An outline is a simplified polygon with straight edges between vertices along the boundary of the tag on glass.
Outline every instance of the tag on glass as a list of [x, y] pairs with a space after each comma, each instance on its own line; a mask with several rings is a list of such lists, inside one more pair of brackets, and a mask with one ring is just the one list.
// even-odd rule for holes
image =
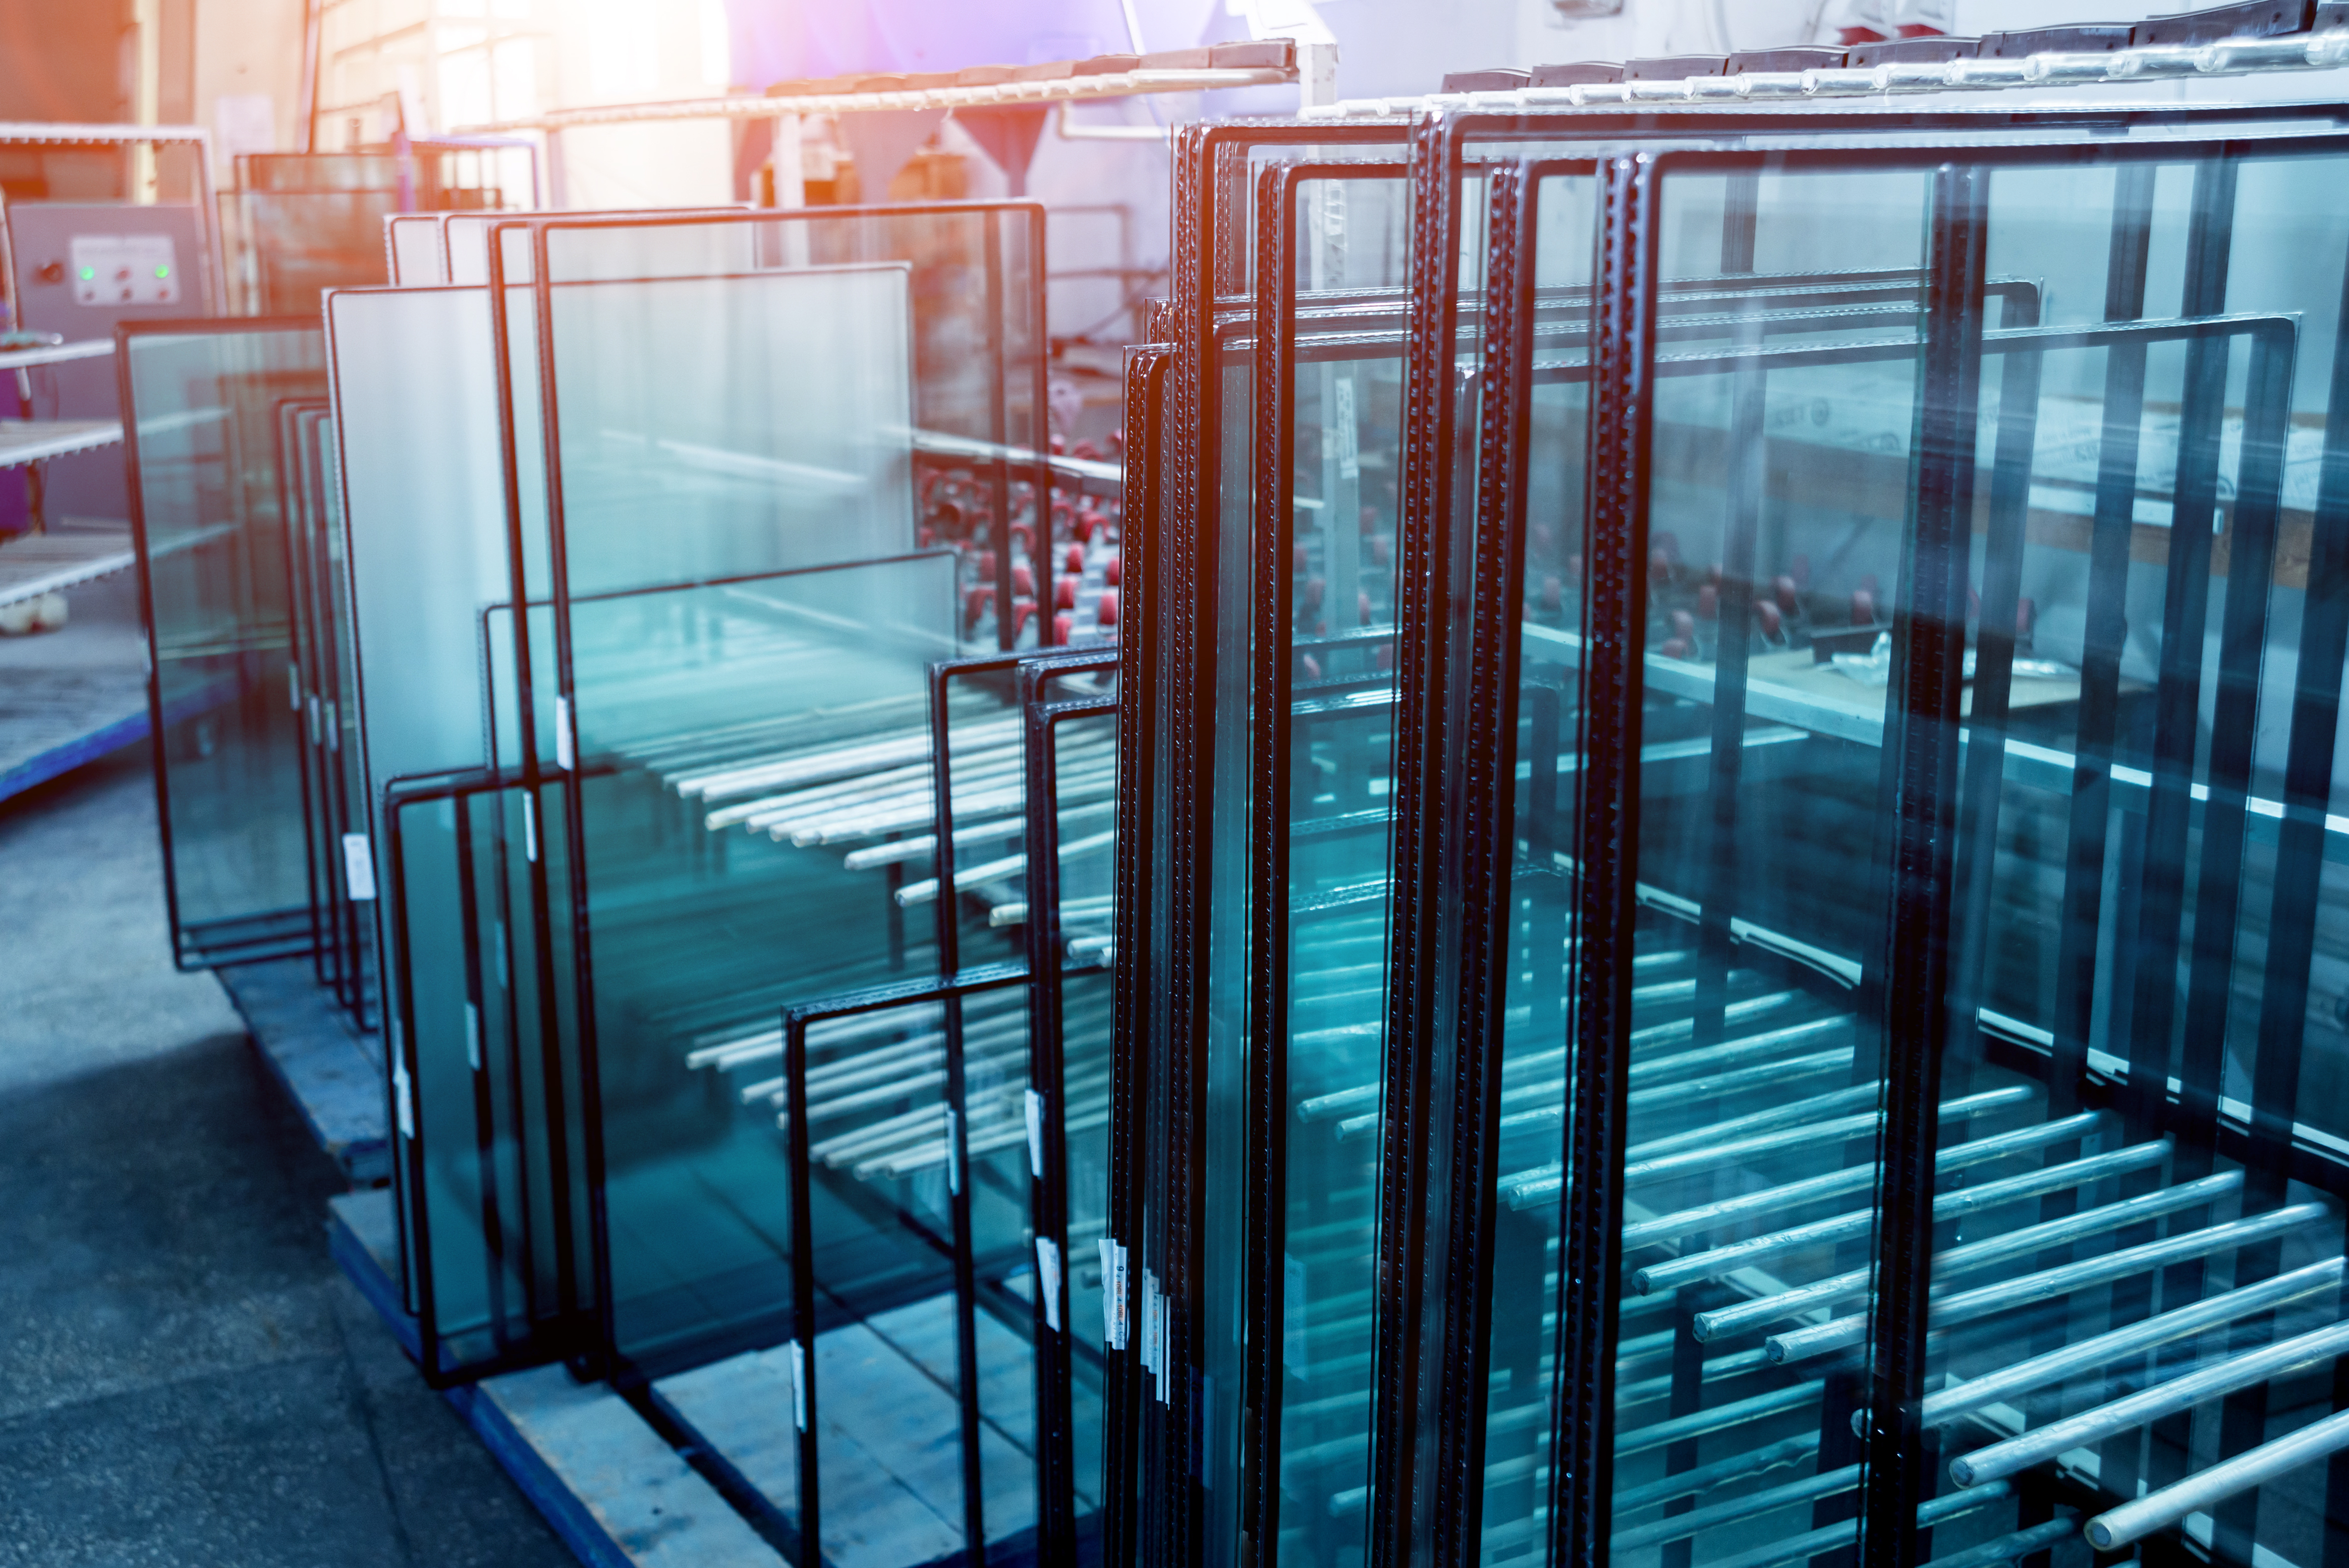
[[482, 1065], [478, 1008], [469, 1000], [465, 1006], [466, 1037], [469, 1067], [475, 1072], [480, 1072]]
[[404, 1139], [412, 1140], [415, 1136], [415, 1124], [411, 1094], [411, 1082], [403, 1061], [395, 1057], [392, 1078], [393, 1098], [399, 1135]]
[[946, 1109], [947, 1174], [950, 1194], [959, 1195], [961, 1189], [961, 1165], [959, 1154], [958, 1115], [951, 1107]]
[[368, 841], [365, 833], [345, 833], [341, 841], [346, 874], [347, 896], [353, 903], [372, 901], [378, 896]]
[[1127, 1299], [1127, 1254], [1125, 1247], [1105, 1236], [1098, 1241], [1101, 1262], [1105, 1346], [1112, 1350], [1123, 1350], [1128, 1339]]
[[787, 1342], [785, 1348], [791, 1385], [793, 1418], [796, 1429], [803, 1434], [807, 1429], [807, 1406], [805, 1395], [804, 1349], [799, 1341]]
[[570, 698], [559, 696], [555, 698], [554, 736], [557, 767], [565, 771], [571, 770], [574, 764], [574, 751]]
[[1038, 1237], [1035, 1243], [1039, 1267], [1039, 1283], [1047, 1326], [1054, 1332], [1061, 1331], [1061, 1256], [1058, 1244], [1049, 1237]]
[[1040, 1181], [1044, 1175], [1044, 1137], [1043, 1123], [1044, 1099], [1039, 1091], [1030, 1088], [1025, 1094], [1026, 1130], [1032, 1176]]

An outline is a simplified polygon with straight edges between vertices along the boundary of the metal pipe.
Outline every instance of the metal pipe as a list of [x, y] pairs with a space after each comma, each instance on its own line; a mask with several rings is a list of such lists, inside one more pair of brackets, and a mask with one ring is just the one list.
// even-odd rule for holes
[[[2199, 1256], [2248, 1244], [2333, 1218], [2334, 1212], [2329, 1202], [2313, 1202], [2114, 1253], [1946, 1296], [1934, 1304], [1930, 1321], [1946, 1327]], [[1854, 1315], [1773, 1336], [1764, 1346], [1773, 1361], [1785, 1363], [1849, 1346], [1866, 1337], [1866, 1316]]]
[[[1873, 1208], [1854, 1211], [1761, 1236], [1753, 1237], [1642, 1268], [1635, 1272], [1632, 1284], [1642, 1294], [1712, 1278], [1778, 1254], [1866, 1234], [1876, 1220]], [[1939, 1221], [2163, 1163], [2172, 1148], [2167, 1138], [2107, 1153], [2052, 1166], [1979, 1187], [1940, 1194], [1934, 1201], [1933, 1217]]]
[[2075, 1510], [2059, 1507], [2056, 1518], [1930, 1561], [1927, 1568], [1992, 1568], [1995, 1564], [2006, 1564], [2064, 1542], [2074, 1533], [2079, 1518]]
[[[1877, 1176], [1872, 1162], [1670, 1213], [1627, 1226], [1623, 1241], [1627, 1251], [1780, 1210], [1839, 1197], [1871, 1188]], [[2092, 1110], [2054, 1121], [1943, 1148], [1937, 1157], [1937, 1170], [1943, 1172], [2091, 1134], [2102, 1126], [2105, 1113]]]
[[2224, 1293], [1944, 1388], [1927, 1397], [1920, 1408], [1920, 1423], [1929, 1426], [1944, 1423], [1979, 1408], [2152, 1349], [2170, 1341], [2333, 1287], [2343, 1277], [2344, 1260], [2336, 1256], [2240, 1289]]
[[1806, 1407], [1817, 1399], [1826, 1387], [1823, 1380], [1800, 1383], [1681, 1417], [1616, 1433], [1615, 1451], [1618, 1458], [1717, 1431], [1775, 1414]]
[[[2241, 1173], [2230, 1171], [2082, 1212], [1945, 1251], [1932, 1259], [1936, 1274], [1981, 1267], [2208, 1202], [2240, 1188]], [[1697, 1315], [1693, 1327], [1700, 1340], [1826, 1305], [1837, 1298], [1864, 1292], [1870, 1283], [1872, 1269], [1862, 1267], [1782, 1293]]]
[[[1665, 1155], [1624, 1166], [1623, 1180], [1628, 1183], [1651, 1181], [1685, 1173], [1689, 1170], [1765, 1152], [1778, 1152], [1813, 1143], [1831, 1142], [1873, 1134], [1881, 1119], [1880, 1113], [1871, 1111], [1863, 1115], [1834, 1119], [1805, 1128], [1798, 1128]], [[1939, 1109], [1943, 1119], [1983, 1114], [2034, 1099], [2040, 1092], [2035, 1086], [2016, 1085], [1947, 1102]]]
[[1612, 1553], [1686, 1538], [1702, 1531], [1786, 1506], [1843, 1492], [1857, 1486], [1861, 1468], [1856, 1464], [1630, 1529], [1613, 1532], [1609, 1544]]
[[2349, 1349], [2349, 1323], [2340, 1323], [2229, 1358], [2128, 1396], [1952, 1460], [1950, 1472], [1961, 1487], [2010, 1475], [2074, 1448], [2085, 1446], [2251, 1384], [2290, 1375], [2329, 1361]]
[[1821, 1439], [1814, 1431], [1666, 1477], [1662, 1480], [1617, 1492], [1613, 1509], [1619, 1517], [1658, 1503], [1702, 1493], [1723, 1483], [1806, 1460], [1816, 1452]]
[[[1857, 1538], [1858, 1521], [1855, 1518], [1811, 1531], [1711, 1563], [1708, 1568], [1771, 1568], [1853, 1543]], [[1983, 1489], [1980, 1494], [1963, 1491], [1930, 1500], [1917, 1510], [1915, 1523], [1920, 1530], [2000, 1500], [2011, 1491], [2010, 1484], [2002, 1481]]]
[[2293, 1432], [2222, 1461], [2197, 1474], [2125, 1503], [2091, 1520], [2085, 1528], [2086, 1538], [2101, 1553], [2132, 1543], [2153, 1531], [2178, 1522], [2198, 1511], [2207, 1512], [2227, 1499], [2283, 1473], [2349, 1448], [2349, 1410], [2337, 1412]]

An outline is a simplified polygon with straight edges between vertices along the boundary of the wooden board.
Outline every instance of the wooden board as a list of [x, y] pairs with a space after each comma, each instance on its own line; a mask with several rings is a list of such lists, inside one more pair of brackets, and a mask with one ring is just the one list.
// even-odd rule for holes
[[386, 1088], [381, 1036], [361, 1033], [330, 991], [318, 984], [308, 956], [225, 966], [215, 971], [273, 1074], [286, 1089], [324, 1150], [336, 1161], [356, 1185], [374, 1185], [390, 1179]]

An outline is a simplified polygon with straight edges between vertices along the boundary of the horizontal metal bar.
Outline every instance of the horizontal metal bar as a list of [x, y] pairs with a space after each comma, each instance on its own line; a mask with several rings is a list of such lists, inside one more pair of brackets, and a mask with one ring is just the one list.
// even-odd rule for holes
[[2334, 1287], [2343, 1278], [2344, 1260], [2336, 1256], [2245, 1287], [2188, 1305], [1976, 1377], [1951, 1384], [1925, 1398], [1920, 1421], [1928, 1426], [1944, 1423], [1981, 1408], [2152, 1349], [2159, 1345]]
[[[1872, 1187], [1878, 1170], [1872, 1162], [1661, 1216], [1627, 1226], [1623, 1240], [1627, 1251], [1780, 1210], [1839, 1197]], [[2106, 1112], [2088, 1111], [2054, 1121], [1950, 1146], [1938, 1152], [1936, 1170], [1943, 1172], [2095, 1133], [2105, 1124]]]
[[[1642, 1294], [1714, 1277], [1785, 1253], [1866, 1235], [1876, 1221], [1876, 1211], [1865, 1208], [1764, 1235], [1728, 1243], [1637, 1270], [1632, 1281]], [[1942, 1193], [1934, 1200], [1933, 1219], [1939, 1221], [2130, 1171], [2158, 1166], [2168, 1159], [2172, 1146], [2167, 1138], [2117, 1150], [2047, 1167], [1980, 1187]]]
[[2124, 1547], [2153, 1531], [2178, 1522], [2290, 1470], [2349, 1448], [2349, 1411], [2341, 1411], [2091, 1519], [2085, 1532], [2091, 1544], [2100, 1552]]
[[[1771, 1568], [1852, 1543], [1857, 1538], [1858, 1520], [1853, 1519], [1825, 1526], [1708, 1564], [1708, 1568]], [[1974, 1493], [1961, 1491], [1931, 1500], [1918, 1507], [1915, 1524], [1922, 1530], [2008, 1496], [2010, 1483], [1999, 1482], [1984, 1489], [1978, 1500]]]
[[2231, 1357], [2121, 1398], [1958, 1457], [1951, 1462], [1951, 1475], [1963, 1487], [2013, 1474], [2045, 1460], [2252, 1384], [2291, 1375], [2330, 1361], [2349, 1349], [2349, 1323], [2338, 1323], [2254, 1350]]
[[[2209, 1253], [2243, 1246], [2333, 1218], [2335, 1211], [2326, 1202], [2307, 1202], [2098, 1256], [1937, 1299], [1931, 1305], [1930, 1320], [1936, 1326], [1950, 1326]], [[1782, 1332], [1765, 1341], [1765, 1351], [1775, 1362], [1787, 1363], [1847, 1347], [1866, 1338], [1866, 1316], [1862, 1315], [1838, 1318], [1826, 1324]]]
[[1861, 1468], [1856, 1464], [1631, 1529], [1615, 1531], [1610, 1539], [1610, 1550], [1619, 1553], [1643, 1546], [1685, 1538], [1702, 1531], [1781, 1508], [1855, 1489]]
[[[1623, 1180], [1628, 1183], [1652, 1181], [1684, 1173], [1690, 1170], [1766, 1153], [1872, 1135], [1881, 1119], [1878, 1111], [1839, 1118], [1806, 1127], [1735, 1140], [1708, 1148], [1682, 1150], [1624, 1166]], [[1947, 1119], [1989, 1113], [2036, 1099], [2039, 1092], [2035, 1086], [2015, 1086], [1970, 1096], [1942, 1104], [1939, 1115]]]

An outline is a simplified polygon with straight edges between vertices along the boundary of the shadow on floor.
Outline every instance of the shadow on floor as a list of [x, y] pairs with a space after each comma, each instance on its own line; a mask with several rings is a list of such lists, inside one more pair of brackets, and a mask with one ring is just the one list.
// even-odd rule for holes
[[0, 887], [13, 891], [0, 945], [0, 1563], [568, 1564], [573, 1559], [451, 1408], [430, 1392], [327, 1255], [323, 1223], [339, 1177], [267, 1076], [208, 976], [172, 975], [162, 930], [153, 816], [142, 758], [47, 788], [0, 813]]

